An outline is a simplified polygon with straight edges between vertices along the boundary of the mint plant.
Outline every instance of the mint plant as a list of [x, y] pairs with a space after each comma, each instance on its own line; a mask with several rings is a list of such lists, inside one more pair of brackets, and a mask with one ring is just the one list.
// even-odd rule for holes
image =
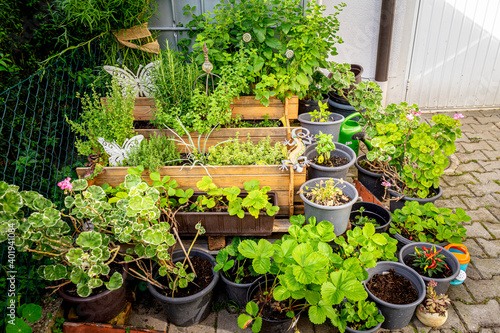
[[328, 104], [321, 101], [318, 101], [319, 110], [315, 110], [311, 112], [310, 113], [311, 117], [311, 121], [316, 122], [328, 122], [330, 119], [331, 114], [328, 110]]
[[359, 226], [363, 226], [367, 223], [371, 223], [372, 224], [376, 227], [378, 227], [381, 225], [379, 224], [378, 224], [375, 218], [371, 218], [367, 216], [363, 216], [365, 209], [364, 207], [360, 207], [358, 211], [356, 211], [360, 213], [354, 217], [354, 224], [358, 225]]
[[329, 161], [331, 156], [331, 151], [335, 151], [336, 147], [334, 142], [333, 139], [333, 135], [329, 134], [323, 133], [320, 131], [318, 135], [316, 135], [316, 144], [317, 142], [316, 151], [317, 151], [319, 155], [316, 161], [320, 164], [328, 164]]
[[407, 201], [402, 209], [397, 209], [392, 215], [392, 221], [390, 227], [389, 232], [393, 234], [398, 233], [412, 241], [416, 241], [432, 243], [444, 242], [457, 243], [461, 243], [466, 237], [466, 229], [461, 223], [471, 221], [471, 217], [467, 215], [462, 208], [456, 208], [454, 213], [450, 208], [438, 208], [432, 203], [428, 203], [421, 205], [415, 201]]

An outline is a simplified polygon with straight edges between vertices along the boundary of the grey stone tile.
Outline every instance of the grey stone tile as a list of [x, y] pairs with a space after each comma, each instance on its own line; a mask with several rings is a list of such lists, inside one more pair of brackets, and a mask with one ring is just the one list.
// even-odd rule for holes
[[[475, 266], [475, 262], [479, 261], [482, 259], [472, 258], [466, 270], [467, 278], [468, 278], [476, 280], [482, 279], [484, 278], [482, 274], [480, 273], [479, 269]], [[491, 279], [491, 274], [490, 277]]]
[[463, 197], [461, 198], [464, 203], [470, 208], [468, 209], [474, 210], [478, 209], [482, 207], [490, 206], [494, 206], [499, 205], [497, 201], [491, 194], [487, 194], [480, 197]]
[[487, 182], [489, 183], [481, 184], [473, 184], [464, 185], [476, 196], [482, 196], [490, 194], [494, 192], [500, 192], [500, 185], [495, 182]]
[[467, 289], [469, 290], [476, 302], [482, 302], [486, 299], [489, 298], [489, 299], [500, 296], [500, 276], [493, 276], [493, 280], [477, 280], [467, 279], [464, 283]]
[[488, 159], [491, 160], [498, 160], [500, 157], [500, 150], [484, 150], [483, 152]]
[[[476, 170], [477, 171], [482, 172], [486, 172], [495, 171], [500, 169], [500, 163], [497, 161], [491, 161], [487, 160], [489, 161], [478, 161], [478, 163], [484, 171], [480, 169]], [[500, 146], [500, 140], [497, 144]]]
[[469, 186], [473, 187], [478, 185], [465, 185], [461, 184], [463, 185], [453, 186], [442, 186], [443, 195], [442, 196], [443, 199], [449, 198], [453, 196], [473, 196], [472, 190], [467, 187]]
[[491, 212], [490, 210], [483, 207], [480, 208], [476, 210], [467, 210], [465, 213], [471, 217], [471, 222], [494, 222], [492, 223], [499, 221], [495, 217]]
[[[475, 258], [471, 258], [471, 261], [480, 273], [480, 277], [481, 276], [485, 279], [491, 279], [493, 275], [498, 274], [499, 274], [500, 270], [500, 260], [497, 259], [499, 258], [489, 258], [483, 259]], [[469, 263], [469, 265], [466, 272], [469, 277], [469, 269], [471, 265]]]
[[498, 257], [500, 254], [500, 240], [487, 240], [479, 238], [476, 238], [477, 242], [482, 246], [487, 254], [492, 257]]
[[474, 142], [465, 143], [467, 142], [460, 143], [466, 152], [478, 151], [482, 151], [483, 152], [487, 155], [485, 151], [488, 150], [493, 150], [493, 149], [486, 141], [480, 140], [482, 141]]
[[464, 173], [466, 174], [458, 175], [445, 175], [440, 178], [448, 185], [448, 186], [453, 187], [460, 185], [471, 184], [473, 184], [472, 185], [477, 183], [477, 180], [469, 173]]
[[466, 234], [468, 238], [473, 237], [479, 237], [487, 239], [492, 239], [491, 235], [487, 232], [485, 228], [479, 222], [475, 222], [469, 225], [464, 225], [467, 230], [467, 234]]
[[486, 183], [495, 181], [500, 179], [500, 171], [498, 170], [494, 170], [496, 171], [486, 172], [484, 173], [472, 172], [472, 175], [477, 179], [479, 183], [485, 184]]
[[469, 253], [471, 257], [483, 258], [487, 258], [488, 256], [483, 250], [476, 240], [475, 238], [470, 238], [469, 236], [463, 243], [467, 248], [467, 250]]
[[339, 332], [337, 328], [336, 328], [331, 325], [324, 323], [326, 324], [318, 325], [314, 325], [314, 332], [317, 333], [337, 333]]
[[435, 202], [436, 207], [444, 207], [448, 208], [453, 209], [460, 207], [466, 210], [469, 209], [459, 197], [452, 197], [448, 199], [440, 199]]
[[187, 327], [179, 327], [172, 324], [169, 327], [168, 333], [215, 333], [215, 326], [217, 317], [217, 313], [212, 312], [206, 319], [199, 324]]
[[453, 301], [461, 301], [469, 303], [472, 303], [473, 301], [472, 297], [470, 295], [463, 284], [458, 284], [460, 285], [450, 285], [450, 286], [447, 292], [449, 297]]
[[483, 161], [488, 161], [489, 159], [486, 155], [479, 151], [476, 151], [472, 153], [459, 152], [455, 153], [455, 154], [462, 164], [463, 163]]
[[459, 174], [473, 171], [480, 172], [486, 171], [481, 165], [479, 162], [471, 162], [467, 163], [461, 163], [456, 169], [456, 173]]
[[[500, 223], [483, 223], [484, 227], [492, 234], [497, 238], [500, 239]], [[496, 208], [493, 208], [494, 211], [498, 211], [498, 213], [500, 213], [500, 209]], [[500, 217], [500, 215], [494, 214], [498, 217]], [[492, 210], [492, 208], [489, 208], [489, 210]]]
[[167, 330], [168, 326], [167, 318], [159, 301], [151, 296], [150, 298], [142, 297], [132, 303], [132, 312], [129, 318], [129, 325], [141, 328], [147, 328], [159, 330]]
[[[301, 317], [297, 325], [297, 328], [298, 332], [303, 333], [314, 333], [314, 326], [310, 321], [306, 315], [301, 315]], [[327, 321], [329, 320], [328, 318]]]
[[489, 327], [500, 326], [500, 315], [492, 315], [500, 313], [500, 305], [495, 300], [491, 300], [486, 304], [472, 305], [468, 305], [458, 302], [455, 305], [460, 316], [464, 321], [466, 325], [468, 330], [476, 332], [482, 327]]
[[237, 320], [239, 314], [232, 314], [224, 310], [218, 313], [217, 322], [217, 328], [216, 332], [219, 333], [224, 333], [247, 332], [251, 332], [251, 330], [249, 329], [244, 330], [238, 327]]

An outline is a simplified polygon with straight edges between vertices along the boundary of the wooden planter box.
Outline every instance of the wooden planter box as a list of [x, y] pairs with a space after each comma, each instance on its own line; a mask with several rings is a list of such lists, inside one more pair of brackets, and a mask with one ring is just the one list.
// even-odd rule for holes
[[[281, 171], [278, 165], [252, 165], [248, 166], [226, 166], [208, 167], [208, 170], [215, 184], [219, 187], [228, 187], [235, 186], [243, 188], [243, 182], [255, 179], [259, 181], [261, 186], [269, 186], [277, 195], [279, 209], [278, 215], [293, 215], [293, 210], [294, 202], [301, 202], [300, 198], [296, 193], [299, 189], [306, 179], [306, 172], [297, 173], [291, 168], [287, 171]], [[197, 189], [196, 183], [208, 174], [202, 166], [186, 166], [182, 167], [178, 166], [164, 166], [159, 171], [161, 176], [169, 175], [171, 179], [175, 179], [181, 189]], [[124, 182], [124, 179], [127, 174], [127, 167], [105, 167], [104, 172], [88, 182], [91, 184], [100, 185], [107, 183], [114, 187]], [[83, 178], [88, 168], [76, 168], [79, 178]], [[149, 177], [149, 171], [145, 170], [142, 175], [142, 178], [149, 183], [153, 182]]]
[[95, 323], [79, 323], [65, 322], [63, 325], [63, 333], [163, 333], [166, 331], [162, 331], [150, 329], [137, 328], [126, 326], [105, 324]]
[[[179, 234], [184, 235], [196, 235], [196, 231], [195, 227], [198, 222], [201, 222], [206, 231], [205, 236], [268, 236], [272, 234], [274, 222], [274, 216], [270, 216], [262, 211], [257, 219], [248, 213], [241, 219], [235, 215], [231, 216], [226, 212], [181, 212], [176, 214], [179, 230]], [[277, 194], [273, 191], [267, 192], [274, 205], [278, 205]], [[205, 194], [205, 192], [196, 192], [191, 200], [196, 200], [197, 197]]]

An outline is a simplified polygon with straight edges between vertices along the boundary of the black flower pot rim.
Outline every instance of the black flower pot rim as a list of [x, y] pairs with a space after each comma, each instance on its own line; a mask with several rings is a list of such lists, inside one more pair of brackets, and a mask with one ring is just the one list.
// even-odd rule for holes
[[[192, 257], [197, 256], [208, 260], [212, 263], [213, 278], [210, 284], [205, 288], [199, 292], [195, 294], [189, 296], [181, 297], [171, 297], [163, 295], [157, 291], [157, 288], [148, 282], [148, 289], [153, 296], [161, 301], [163, 301], [174, 304], [182, 304], [191, 302], [195, 300], [204, 296], [212, 291], [217, 283], [219, 279], [219, 272], [215, 272], [213, 269], [215, 265], [215, 261], [211, 255], [207, 252], [202, 250], [196, 249], [192, 249], [189, 254], [191, 258]], [[183, 257], [185, 253], [181, 250], [176, 250], [172, 255], [178, 254], [182, 254]], [[157, 271], [155, 275], [159, 274]]]
[[359, 161], [366, 159], [366, 155], [359, 155], [355, 161], [355, 166], [358, 170], [359, 171], [368, 175], [372, 177], [379, 178], [383, 177], [383, 173], [376, 173], [365, 169], [360, 166]]
[[395, 191], [389, 188], [386, 190], [394, 197], [395, 197], [406, 200], [407, 201], [416, 201], [421, 203], [425, 203], [434, 201], [440, 198], [443, 194], [441, 186], [440, 185], [437, 189], [433, 188], [434, 187], [430, 188], [430, 192], [431, 191], [433, 190], [438, 192], [433, 196], [428, 198], [417, 198], [406, 196]]
[[[374, 230], [386, 230], [392, 221], [392, 217], [390, 212], [386, 208], [382, 206], [372, 202], [362, 201], [356, 201], [358, 202], [354, 203], [351, 209], [351, 215], [352, 215], [359, 212], [359, 210], [358, 205], [361, 209], [361, 207], [368, 208], [364, 210], [366, 211], [364, 212], [370, 212], [373, 214], [377, 215], [385, 221], [385, 223], [384, 224], [374, 228], [376, 229]], [[375, 207], [373, 206], [380, 207], [386, 215], [385, 217], [371, 211], [369, 207]], [[353, 222], [350, 223], [354, 226], [362, 228], [363, 226], [357, 224]]]
[[[444, 278], [434, 278], [419, 274], [426, 283], [433, 280], [437, 283], [442, 282], [448, 282], [453, 280], [457, 277], [460, 272], [460, 264], [457, 258], [449, 251], [442, 246], [435, 244], [424, 242], [414, 242], [403, 246], [399, 252], [398, 256], [399, 262], [405, 265], [404, 261], [404, 257], [406, 257], [405, 252], [409, 251], [410, 249], [426, 247], [432, 248], [434, 245], [436, 248], [436, 250], [441, 250], [441, 252], [446, 258], [448, 263], [453, 262], [453, 265], [450, 265], [450, 270], [454, 266], [456, 268], [451, 276]], [[406, 265], [412, 269], [413, 267]]]
[[251, 286], [253, 282], [247, 283], [237, 283], [233, 281], [232, 281], [226, 277], [225, 277], [223, 273], [219, 275], [221, 276], [220, 277], [223, 281], [225, 283], [234, 287], [247, 288]]

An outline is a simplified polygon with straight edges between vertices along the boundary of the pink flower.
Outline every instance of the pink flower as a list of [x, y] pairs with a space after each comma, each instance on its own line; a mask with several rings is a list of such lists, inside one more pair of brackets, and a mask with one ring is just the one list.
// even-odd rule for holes
[[58, 186], [63, 190], [72, 190], [73, 187], [70, 181], [71, 181], [71, 178], [69, 177], [64, 180], [58, 183], [57, 186]]
[[414, 119], [414, 115], [413, 114], [410, 114], [406, 115], [406, 118], [409, 120], [413, 120]]
[[388, 181], [384, 181], [380, 184], [383, 186], [388, 187], [392, 186], [391, 183], [387, 182]]
[[388, 156], [388, 161], [391, 161], [392, 159], [392, 157], [390, 156]]
[[455, 119], [455, 120], [464, 118], [464, 115], [460, 113], [458, 113], [454, 115], [453, 119]]
[[422, 112], [421, 111], [417, 111], [413, 114], [416, 116], [421, 116]]

